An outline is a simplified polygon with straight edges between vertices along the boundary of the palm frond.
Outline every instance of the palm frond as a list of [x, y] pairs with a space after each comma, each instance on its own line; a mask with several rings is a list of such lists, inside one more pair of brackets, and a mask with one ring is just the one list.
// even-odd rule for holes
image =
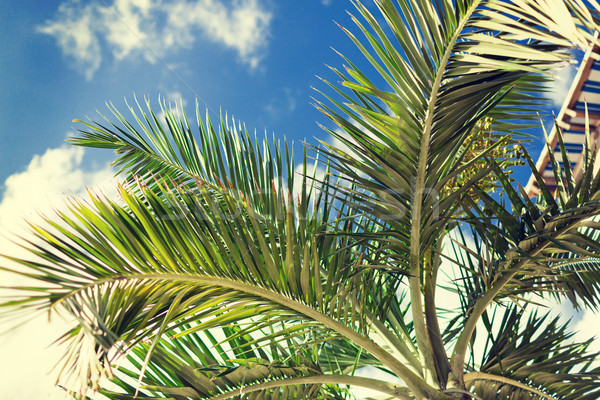
[[[486, 258], [479, 258], [479, 267], [471, 271], [488, 283], [483, 294], [478, 298], [465, 322], [465, 329], [461, 332], [452, 356], [453, 366], [462, 363], [477, 322], [491, 303], [501, 298], [532, 293], [542, 294], [549, 292], [556, 296], [567, 296], [577, 306], [578, 299], [588, 306], [597, 307], [598, 281], [594, 280], [595, 272], [562, 270], [559, 261], [566, 257], [595, 257], [600, 249], [595, 241], [598, 225], [589, 221], [600, 213], [600, 204], [597, 199], [600, 188], [600, 179], [592, 178], [594, 169], [587, 165], [584, 173], [573, 179], [574, 174], [564, 175], [570, 180], [557, 202], [537, 171], [527, 151], [523, 149], [524, 156], [534, 172], [542, 194], [535, 205], [527, 196], [521, 186], [518, 191], [511, 184], [506, 172], [501, 169], [494, 160], [489, 160], [507, 198], [507, 206], [479, 190], [479, 204], [465, 197], [464, 210], [468, 216], [466, 220], [474, 231], [473, 240], [482, 242], [487, 254]], [[586, 147], [591, 156], [588, 160], [595, 157], [596, 150]], [[563, 179], [562, 171], [557, 173], [558, 179]], [[560, 171], [560, 167], [556, 162], [552, 166]], [[588, 183], [585, 187], [582, 182]]]
[[515, 305], [500, 313], [502, 319], [498, 324], [493, 317], [487, 320], [488, 338], [485, 355], [481, 361], [479, 372], [467, 373], [464, 378], [473, 387], [473, 392], [485, 399], [528, 399], [532, 398], [591, 399], [597, 398], [600, 392], [600, 369], [591, 367], [591, 363], [598, 355], [587, 350], [593, 339], [580, 343], [574, 343], [572, 339], [573, 333], [569, 332], [566, 325], [560, 325], [558, 317], [551, 318], [549, 313], [539, 316], [534, 312], [524, 321], [526, 313]]
[[108, 107], [117, 122], [101, 115], [105, 123], [76, 121], [83, 125], [76, 135], [68, 140], [74, 145], [114, 150], [117, 155], [113, 165], [119, 168], [118, 173], [129, 181], [138, 180], [150, 189], [160, 193], [160, 186], [179, 189], [196, 190], [198, 180], [211, 187], [240, 193], [250, 198], [256, 211], [275, 220], [282, 218], [277, 213], [278, 196], [291, 196], [290, 192], [297, 186], [305, 191], [305, 197], [298, 197], [306, 210], [311, 207], [310, 201], [316, 197], [316, 182], [310, 178], [310, 171], [306, 171], [306, 163], [302, 164], [307, 174], [301, 176], [293, 171], [296, 165], [286, 140], [283, 145], [264, 139], [253, 138], [241, 124], [222, 116], [216, 127], [207, 114], [203, 120], [197, 104], [196, 109], [196, 127], [192, 128], [184, 111], [170, 104], [160, 103], [160, 113], [156, 114], [146, 100], [146, 110], [137, 103], [138, 110], [130, 106], [129, 110], [135, 123], [131, 123], [113, 106]]
[[27, 247], [40, 261], [11, 259], [29, 268], [28, 276], [44, 284], [34, 294], [19, 301], [5, 304], [9, 311], [19, 312], [32, 307], [64, 311], [78, 319], [78, 325], [65, 335], [70, 345], [64, 364], [69, 373], [80, 377], [83, 391], [90, 380], [93, 386], [100, 376], [97, 368], [108, 369], [109, 354], [113, 349], [126, 350], [147, 339], [156, 344], [165, 331], [193, 323], [192, 327], [179, 335], [245, 321], [243, 334], [272, 330], [272, 334], [256, 338], [256, 345], [273, 340], [283, 344], [291, 338], [300, 338], [303, 347], [326, 339], [345, 338], [375, 357], [394, 373], [419, 382], [419, 365], [410, 368], [370, 340], [367, 335], [367, 320], [359, 308], [375, 289], [377, 281], [372, 279], [372, 270], [366, 268], [362, 272], [347, 267], [349, 261], [331, 263], [323, 270], [320, 260], [331, 256], [352, 260], [352, 248], [333, 246], [334, 254], [322, 254], [328, 247], [319, 246], [310, 225], [298, 224], [290, 199], [281, 198], [277, 205], [286, 219], [278, 224], [257, 214], [249, 199], [235, 197], [226, 191], [215, 197], [213, 188], [204, 188], [201, 181], [192, 193], [186, 190], [175, 192], [159, 186], [151, 189], [139, 182], [135, 190], [120, 189], [123, 207], [108, 199], [92, 197], [89, 204], [73, 199], [69, 213], [59, 213], [60, 222], [47, 220], [46, 226], [32, 226], [41, 245], [31, 242]]
[[[436, 2], [427, 5], [414, 1], [391, 2], [382, 0], [375, 3], [386, 23], [382, 25], [360, 1], [353, 2], [364, 23], [352, 16], [364, 39], [359, 39], [349, 31], [345, 31], [382, 78], [382, 84], [375, 83], [347, 59], [346, 73], [333, 69], [355, 98], [330, 85], [344, 99], [345, 104], [328, 95], [333, 107], [319, 102], [318, 107], [341, 128], [347, 137], [333, 130], [329, 133], [352, 149], [351, 155], [330, 147], [326, 154], [334, 160], [333, 165], [373, 195], [357, 198], [356, 203], [361, 211], [368, 209], [377, 218], [383, 219], [394, 232], [409, 232], [418, 217], [420, 237], [428, 239], [419, 246], [429, 248], [446, 227], [443, 223], [435, 223], [431, 213], [437, 211], [448, 175], [457, 168], [456, 161], [469, 132], [484, 115], [494, 118], [496, 129], [537, 118], [538, 109], [532, 96], [537, 96], [544, 81], [542, 73], [570, 58], [568, 51], [573, 45], [584, 47], [589, 43], [594, 26], [593, 13], [581, 2], [535, 2], [521, 1], [517, 4], [498, 2], [473, 1], [456, 3]], [[397, 254], [410, 254], [410, 240], [396, 240]], [[453, 203], [446, 202], [444, 211], [453, 210]], [[403, 262], [408, 271], [408, 258], [394, 262]]]
[[[342, 28], [378, 74], [378, 81], [369, 78], [349, 61], [345, 71], [333, 69], [354, 98], [334, 88], [343, 101], [326, 95], [330, 105], [319, 102], [317, 106], [343, 133], [329, 132], [340, 141], [345, 134], [350, 152], [330, 147], [324, 152], [341, 174], [348, 176], [366, 194], [355, 196], [353, 203], [358, 213], [366, 212], [385, 226], [384, 235], [365, 232], [364, 237], [377, 242], [383, 235], [382, 255], [390, 254], [388, 265], [405, 270], [409, 274], [412, 314], [418, 341], [429, 371], [445, 369], [434, 361], [445, 359], [444, 350], [432, 338], [441, 337], [433, 317], [428, 325], [424, 313], [435, 310], [431, 293], [422, 300], [421, 281], [427, 274], [427, 249], [433, 249], [451, 227], [447, 222], [453, 217], [462, 196], [456, 195], [444, 203], [441, 218], [438, 218], [447, 177], [459, 167], [457, 160], [471, 130], [483, 117], [488, 116], [498, 121], [497, 129], [514, 125], [515, 119], [526, 120], [536, 117], [537, 111], [523, 107], [543, 81], [540, 76], [571, 57], [567, 51], [574, 46], [587, 47], [597, 26], [591, 11], [582, 1], [550, 2], [527, 1], [507, 2], [470, 1], [425, 3], [415, 0], [398, 1], [380, 0], [374, 3], [385, 23], [381, 23], [359, 0], [354, 4], [361, 19], [351, 16], [363, 39]], [[477, 183], [474, 179], [462, 189], [466, 191]], [[438, 265], [433, 265], [430, 277], [436, 277]]]
[[224, 328], [221, 334], [226, 337], [229, 348], [217, 342], [216, 337], [208, 331], [201, 335], [197, 332], [182, 336], [170, 331], [169, 336], [176, 336], [176, 340], [162, 338], [152, 353], [143, 381], [141, 390], [137, 389], [136, 381], [143, 367], [145, 358], [150, 350], [148, 344], [143, 342], [135, 346], [128, 357], [127, 367], [120, 367], [111, 383], [120, 387], [120, 391], [102, 389], [101, 393], [110, 399], [156, 398], [161, 395], [177, 399], [241, 399], [294, 397], [312, 399], [342, 399], [347, 396], [344, 390], [330, 383], [337, 382], [335, 375], [325, 375], [314, 361], [314, 351], [300, 350], [290, 353], [275, 342], [265, 349], [260, 349], [256, 352], [250, 351], [247, 342], [250, 337], [238, 341], [239, 346], [235, 346], [236, 341], [229, 339], [235, 331], [236, 325]]

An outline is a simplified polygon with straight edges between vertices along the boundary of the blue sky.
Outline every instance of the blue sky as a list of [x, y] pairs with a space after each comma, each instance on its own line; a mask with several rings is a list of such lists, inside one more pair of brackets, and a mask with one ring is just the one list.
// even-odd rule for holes
[[[315, 75], [336, 79], [324, 65], [341, 66], [342, 60], [331, 49], [331, 45], [355, 61], [362, 61], [354, 47], [333, 21], [352, 27], [346, 9], [353, 9], [348, 0], [308, 0], [304, 1], [248, 0], [62, 0], [49, 1], [24, 0], [0, 3], [2, 37], [11, 39], [3, 41], [3, 61], [0, 65], [0, 89], [4, 95], [0, 100], [0, 138], [3, 144], [0, 153], [0, 194], [6, 190], [6, 179], [14, 173], [25, 170], [34, 155], [42, 155], [49, 149], [63, 147], [65, 138], [73, 131], [73, 119], [97, 118], [96, 109], [106, 114], [105, 102], [111, 102], [125, 112], [124, 98], [133, 103], [134, 94], [140, 100], [147, 96], [157, 108], [159, 94], [169, 100], [182, 99], [189, 113], [194, 109], [195, 99], [217, 119], [220, 109], [244, 122], [249, 129], [292, 139], [298, 150], [303, 139], [313, 143], [315, 137], [327, 139], [314, 121], [326, 121], [310, 103], [310, 97], [317, 95], [310, 86], [325, 87]], [[95, 169], [107, 161], [110, 154], [86, 150], [80, 166]]]
[[[298, 151], [303, 140], [315, 143], [315, 137], [327, 140], [327, 136], [315, 123], [326, 121], [311, 104], [310, 96], [318, 96], [310, 86], [325, 88], [316, 75], [336, 80], [324, 65], [340, 66], [343, 62], [330, 46], [355, 60], [361, 60], [354, 47], [333, 21], [352, 26], [345, 10], [353, 8], [348, 0], [22, 0], [0, 2], [0, 37], [4, 38], [0, 66], [0, 177], [0, 232], [22, 232], [22, 217], [37, 220], [36, 209], [48, 213], [51, 206], [61, 206], [65, 194], [80, 194], [88, 187], [98, 187], [110, 192], [112, 171], [107, 166], [111, 153], [68, 147], [63, 142], [73, 129], [72, 119], [98, 118], [96, 110], [108, 114], [105, 102], [112, 102], [125, 113], [124, 98], [131, 103], [146, 96], [157, 109], [159, 94], [168, 100], [182, 101], [189, 114], [193, 112], [196, 100], [217, 119], [221, 109], [241, 121], [251, 130], [293, 140]], [[0, 381], [4, 397], [24, 399], [62, 399], [64, 395], [50, 387], [53, 379], [47, 374], [52, 368], [56, 350], [42, 350], [65, 328], [59, 323], [49, 326], [40, 318], [30, 326], [0, 339], [0, 357], [14, 361], [11, 365], [0, 363]], [[19, 249], [0, 237], [0, 251], [19, 255]], [[568, 79], [557, 85], [557, 99], [567, 91]], [[16, 282], [13, 277], [2, 275], [2, 284]]]
[[[0, 4], [3, 20], [0, 29], [1, 36], [11, 38], [3, 43], [4, 60], [0, 65], [2, 96], [0, 107], [0, 134], [4, 144], [0, 154], [0, 182], [28, 165], [33, 154], [42, 154], [49, 148], [60, 147], [74, 125], [73, 118], [97, 117], [95, 110], [106, 111], [105, 102], [110, 101], [124, 111], [123, 98], [133, 102], [134, 93], [140, 100], [147, 96], [156, 107], [159, 94], [171, 100], [181, 97], [188, 110], [193, 110], [195, 98], [217, 118], [220, 109], [245, 122], [248, 128], [292, 138], [297, 142], [324, 135], [314, 122], [324, 120], [310, 104], [311, 86], [323, 86], [314, 75], [331, 75], [324, 64], [340, 65], [340, 59], [329, 46], [350, 54], [352, 45], [332, 20], [349, 25], [346, 9], [350, 6], [346, 0], [277, 1], [273, 0], [231, 1], [205, 0], [193, 2], [180, 0], [152, 0], [44, 1], [26, 0], [9, 5], [7, 1]], [[92, 161], [87, 151], [86, 163]]]

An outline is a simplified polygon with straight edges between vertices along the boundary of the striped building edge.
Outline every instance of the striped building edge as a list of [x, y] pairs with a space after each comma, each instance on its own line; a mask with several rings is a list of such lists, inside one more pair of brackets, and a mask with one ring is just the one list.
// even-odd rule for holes
[[[600, 141], [600, 47], [596, 45], [589, 48], [583, 58], [577, 73], [556, 120], [563, 133], [563, 139], [567, 153], [576, 177], [581, 173], [583, 162], [583, 144], [585, 140], [585, 107], [587, 103], [592, 148], [597, 147]], [[535, 166], [546, 184], [552, 190], [556, 190], [556, 182], [551, 166], [548, 149], [545, 145]], [[549, 136], [550, 146], [553, 150], [554, 156], [564, 170], [564, 164], [557, 137], [556, 126], [554, 126]], [[537, 197], [539, 193], [539, 186], [532, 174], [525, 189], [530, 197]], [[600, 157], [597, 157], [594, 167], [594, 174], [600, 169]]]

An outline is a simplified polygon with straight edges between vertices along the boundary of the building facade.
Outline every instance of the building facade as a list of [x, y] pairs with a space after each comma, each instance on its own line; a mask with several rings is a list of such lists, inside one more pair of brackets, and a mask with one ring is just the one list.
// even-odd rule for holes
[[[591, 143], [592, 147], [598, 147], [600, 132], [600, 47], [596, 45], [588, 49], [583, 58], [575, 78], [556, 119], [558, 125], [562, 132], [566, 151], [576, 177], [580, 174], [583, 163], [583, 145], [585, 141], [586, 104], [589, 121]], [[538, 171], [550, 189], [556, 190], [556, 181], [551, 166], [551, 160], [548, 148], [544, 147], [536, 164]], [[556, 125], [549, 134], [550, 146], [556, 159], [564, 170], [564, 162], [558, 140]], [[526, 191], [530, 197], [537, 197], [539, 190], [538, 184], [532, 174], [526, 187]], [[597, 157], [594, 168], [596, 174], [600, 168], [600, 157]]]

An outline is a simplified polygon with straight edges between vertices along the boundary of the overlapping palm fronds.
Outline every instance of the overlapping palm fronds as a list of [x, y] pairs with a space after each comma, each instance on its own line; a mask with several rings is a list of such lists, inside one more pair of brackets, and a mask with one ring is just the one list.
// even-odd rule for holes
[[[566, 326], [559, 323], [559, 317], [550, 318], [549, 314], [539, 316], [534, 312], [525, 320], [523, 311], [514, 305], [500, 313], [501, 317], [494, 314], [483, 320], [488, 333], [484, 359], [480, 363], [481, 367], [475, 372], [466, 373], [465, 379], [473, 388], [473, 392], [485, 400], [499, 398], [514, 399], [528, 399], [533, 397], [551, 399], [559, 398], [570, 399], [593, 399], [598, 397], [598, 382], [600, 370], [591, 366], [595, 356], [587, 351], [593, 339], [583, 343], [575, 343], [572, 339], [573, 335]], [[500, 322], [495, 326], [496, 320], [501, 318]]]
[[[346, 99], [344, 103], [331, 98], [334, 108], [321, 103], [322, 110], [343, 130], [344, 135], [331, 131], [332, 135], [345, 142], [354, 151], [350, 155], [335, 149], [330, 150], [334, 167], [353, 178], [357, 185], [368, 191], [369, 195], [355, 194], [356, 208], [369, 213], [383, 224], [388, 234], [384, 250], [391, 259], [390, 264], [399, 265], [411, 275], [411, 305], [419, 346], [430, 370], [446, 375], [445, 354], [435, 320], [435, 306], [431, 290], [421, 290], [421, 285], [436, 287], [437, 266], [433, 259], [445, 232], [454, 226], [447, 221], [464, 208], [462, 192], [471, 188], [490, 171], [481, 170], [479, 175], [451, 194], [443, 196], [445, 185], [462, 172], [461, 150], [471, 130], [483, 116], [493, 117], [500, 132], [513, 128], [516, 121], [532, 121], [538, 110], [525, 106], [541, 85], [543, 74], [567, 59], [569, 46], [586, 46], [595, 26], [595, 18], [584, 2], [500, 2], [470, 1], [425, 3], [417, 1], [394, 2], [382, 0], [374, 3], [387, 24], [381, 25], [367, 7], [356, 1], [356, 6], [365, 23], [353, 18], [365, 39], [361, 42], [352, 33], [348, 33], [385, 83], [377, 86], [350, 62], [345, 72], [335, 70], [342, 79], [342, 84], [353, 92], [354, 98], [333, 88]], [[568, 15], [574, 18], [567, 22], [562, 19]], [[463, 363], [459, 356], [455, 369]]]
[[[315, 346], [326, 340], [347, 340], [360, 348], [365, 347], [390, 370], [412, 372], [367, 338], [367, 317], [358, 311], [362, 304], [377, 301], [377, 277], [369, 270], [357, 271], [349, 267], [361, 263], [348, 239], [319, 235], [326, 227], [322, 218], [330, 216], [330, 204], [320, 204], [330, 193], [317, 192], [306, 175], [302, 177], [303, 185], [297, 199], [283, 192], [283, 181], [253, 193], [249, 184], [238, 189], [220, 181], [216, 174], [193, 174], [177, 168], [179, 175], [143, 172], [140, 179], [134, 168], [133, 182], [119, 191], [123, 205], [106, 198], [92, 197], [89, 201], [73, 200], [68, 213], [59, 213], [59, 221], [48, 220], [45, 227], [34, 227], [36, 239], [47, 244], [43, 247], [32, 241], [27, 247], [38, 257], [36, 261], [12, 260], [31, 268], [27, 276], [47, 283], [43, 293], [10, 303], [8, 310], [43, 307], [66, 311], [80, 322], [70, 333], [70, 349], [65, 361], [66, 372], [81, 377], [81, 389], [98, 383], [97, 367], [107, 368], [111, 349], [128, 350], [149, 339], [148, 359], [166, 331], [194, 323], [182, 335], [237, 323], [244, 326], [243, 335], [259, 334], [250, 347], [261, 348], [270, 342], [295, 347]], [[285, 166], [279, 157], [266, 167], [260, 159], [248, 160], [268, 178]], [[115, 142], [122, 147], [131, 146], [113, 132], [103, 131], [107, 146]], [[240, 136], [228, 129], [222, 135], [230, 135], [220, 143], [227, 150], [228, 143], [240, 142]], [[341, 219], [339, 223], [344, 229], [352, 230], [353, 221]], [[166, 164], [173, 161], [155, 151], [155, 159]], [[100, 145], [100, 135], [94, 130], [93, 145]], [[185, 183], [188, 182], [177, 188], [175, 179]], [[143, 171], [150, 166], [142, 164], [138, 167]], [[310, 203], [316, 211], [308, 213]], [[229, 183], [229, 174], [221, 178]], [[195, 140], [187, 130], [188, 140]], [[147, 185], [144, 178], [155, 181]]]
[[[162, 339], [152, 353], [147, 371], [144, 375], [142, 393], [138, 393], [137, 398], [155, 398], [154, 395], [163, 394], [177, 399], [198, 398], [212, 398], [219, 399], [263, 396], [279, 392], [281, 397], [340, 399], [344, 398], [344, 391], [331, 384], [336, 382], [334, 377], [325, 375], [314, 361], [315, 353], [310, 351], [298, 351], [290, 354], [286, 348], [271, 341], [269, 348], [252, 350], [252, 337], [242, 333], [242, 329], [235, 324], [222, 330], [222, 335], [228, 338], [227, 345], [219, 344], [217, 338], [207, 331], [202, 335], [196, 332], [181, 336], [176, 339]], [[106, 390], [101, 392], [111, 399], [133, 399], [138, 391], [135, 385], [149, 350], [149, 344], [141, 343], [135, 347], [129, 359], [132, 365], [128, 368], [122, 367], [114, 381], [127, 394]], [[187, 326], [169, 334], [176, 336], [191, 326]]]

